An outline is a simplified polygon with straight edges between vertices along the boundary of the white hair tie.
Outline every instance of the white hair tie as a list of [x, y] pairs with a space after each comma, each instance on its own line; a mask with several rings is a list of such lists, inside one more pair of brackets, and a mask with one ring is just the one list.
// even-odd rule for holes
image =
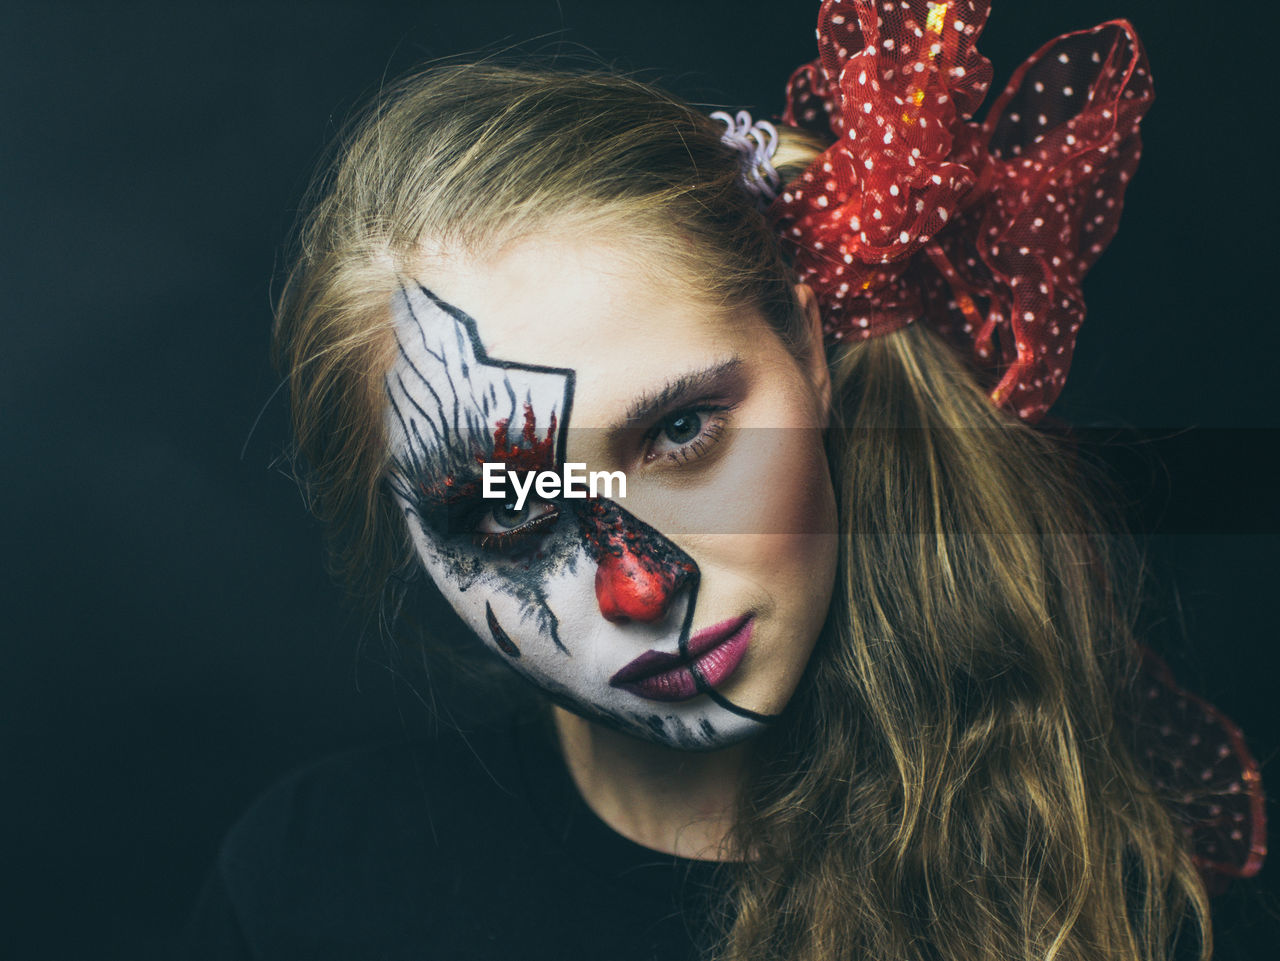
[[710, 114], [711, 118], [722, 122], [727, 126], [721, 140], [741, 154], [741, 183], [755, 197], [762, 208], [771, 203], [777, 196], [781, 185], [781, 179], [772, 162], [778, 143], [777, 129], [767, 121], [753, 121], [749, 112], [742, 110], [735, 117], [724, 111], [717, 111]]

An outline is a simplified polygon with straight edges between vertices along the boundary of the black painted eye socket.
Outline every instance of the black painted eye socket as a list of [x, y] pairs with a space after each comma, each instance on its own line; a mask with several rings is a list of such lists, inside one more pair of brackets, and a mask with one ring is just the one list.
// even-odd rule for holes
[[695, 412], [683, 412], [665, 420], [661, 427], [661, 433], [668, 440], [676, 444], [684, 444], [696, 438], [702, 432], [702, 418]]

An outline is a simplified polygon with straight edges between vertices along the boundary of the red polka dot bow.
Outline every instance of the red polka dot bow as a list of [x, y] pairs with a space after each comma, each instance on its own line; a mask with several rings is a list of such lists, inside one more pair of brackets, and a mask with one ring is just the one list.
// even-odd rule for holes
[[989, 0], [824, 0], [818, 15], [819, 59], [798, 69], [789, 81], [784, 121], [836, 140], [770, 208], [793, 251], [798, 274], [820, 297], [828, 341], [876, 336], [922, 317], [960, 346], [992, 380], [991, 399], [1032, 423], [1045, 413], [1062, 388], [1085, 310], [1080, 282], [1117, 229], [1124, 188], [1137, 166], [1141, 148], [1137, 125], [1154, 97], [1145, 56], [1133, 27], [1122, 19], [1061, 36], [1045, 45], [1020, 66], [981, 124], [972, 119], [991, 82], [991, 64], [974, 46], [989, 13]]

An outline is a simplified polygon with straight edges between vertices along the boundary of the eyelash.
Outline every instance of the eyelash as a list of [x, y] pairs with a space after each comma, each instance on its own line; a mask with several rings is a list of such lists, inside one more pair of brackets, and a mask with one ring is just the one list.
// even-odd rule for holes
[[552, 503], [530, 497], [525, 509], [532, 510], [540, 507], [544, 510], [518, 526], [498, 531], [484, 531], [479, 529], [490, 517], [494, 526], [500, 523], [493, 514], [502, 507], [479, 497], [479, 483], [469, 482], [459, 486], [449, 499], [432, 507], [422, 507], [419, 512], [425, 524], [445, 536], [464, 538], [487, 553], [512, 556], [517, 554], [529, 541], [554, 525], [560, 514], [559, 508]]
[[[480, 548], [488, 552], [506, 555], [516, 554], [523, 547], [530, 546], [529, 541], [536, 538], [539, 534], [553, 526], [560, 516], [560, 510], [549, 502], [537, 501], [533, 506], [542, 505], [549, 509], [516, 527], [497, 532], [483, 532], [473, 528], [472, 535], [474, 543]], [[492, 513], [492, 508], [479, 516], [476, 526]]]

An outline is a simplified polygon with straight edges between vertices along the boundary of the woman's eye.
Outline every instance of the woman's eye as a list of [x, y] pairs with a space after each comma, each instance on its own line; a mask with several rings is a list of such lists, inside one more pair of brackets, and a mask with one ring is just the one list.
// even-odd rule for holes
[[732, 408], [723, 406], [706, 406], [676, 411], [663, 418], [651, 431], [649, 445], [645, 458], [647, 462], [664, 457], [677, 463], [685, 463], [702, 456], [723, 437], [727, 421], [726, 413]]
[[506, 554], [518, 553], [536, 547], [540, 535], [552, 526], [559, 515], [559, 509], [551, 502], [529, 500], [521, 507], [517, 508], [514, 502], [498, 504], [483, 511], [478, 517], [473, 528], [473, 534], [476, 544], [485, 550]]
[[528, 520], [532, 513], [532, 508], [526, 504], [523, 508], [517, 508], [514, 502], [509, 502], [491, 509], [482, 521], [491, 520], [496, 530], [490, 532], [497, 532], [517, 528]]
[[696, 412], [687, 412], [667, 418], [662, 424], [662, 435], [668, 440], [678, 445], [686, 443], [698, 436], [701, 432], [702, 426], [702, 420]]

